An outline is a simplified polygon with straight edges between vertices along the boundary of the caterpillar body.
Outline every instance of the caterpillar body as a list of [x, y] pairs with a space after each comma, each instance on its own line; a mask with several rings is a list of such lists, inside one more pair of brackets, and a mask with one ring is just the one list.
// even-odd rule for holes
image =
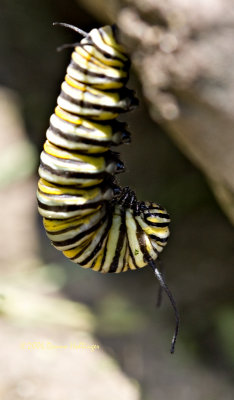
[[[154, 262], [165, 246], [169, 235], [169, 215], [163, 207], [153, 202], [139, 202], [134, 192], [127, 187], [122, 188], [118, 185], [115, 175], [124, 170], [124, 165], [116, 152], [110, 148], [130, 141], [130, 136], [125, 123], [116, 120], [119, 114], [135, 109], [138, 102], [133, 91], [125, 87], [128, 80], [130, 62], [123, 48], [117, 40], [115, 26], [105, 26], [87, 33], [67, 24], [59, 24], [72, 28], [84, 37], [74, 48], [54, 113], [50, 119], [50, 125], [46, 134], [47, 139], [41, 154], [37, 195], [39, 213], [41, 214], [46, 232], [53, 245], [72, 261], [84, 268], [89, 268], [104, 273], [115, 273], [142, 268], [151, 264], [161, 286], [167, 293], [174, 308], [178, 323], [178, 316], [172, 296]], [[171, 349], [173, 353], [178, 329], [177, 325]]]

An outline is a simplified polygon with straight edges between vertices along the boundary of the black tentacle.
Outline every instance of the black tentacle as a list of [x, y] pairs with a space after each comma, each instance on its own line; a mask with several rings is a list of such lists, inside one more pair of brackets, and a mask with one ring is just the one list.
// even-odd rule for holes
[[65, 27], [72, 30], [76, 32], [82, 36], [86, 37], [88, 34], [88, 33], [81, 29], [73, 25], [65, 23], [58, 22], [54, 22], [53, 25], [54, 26], [58, 25], [61, 26]]
[[178, 310], [174, 299], [170, 290], [169, 289], [157, 267], [156, 266], [153, 261], [151, 262], [149, 262], [149, 264], [152, 268], [160, 284], [160, 285], [166, 293], [169, 299], [174, 310], [175, 318], [176, 322], [174, 334], [172, 339], [170, 352], [173, 354], [175, 349], [175, 346], [178, 334], [179, 328], [180, 319]]

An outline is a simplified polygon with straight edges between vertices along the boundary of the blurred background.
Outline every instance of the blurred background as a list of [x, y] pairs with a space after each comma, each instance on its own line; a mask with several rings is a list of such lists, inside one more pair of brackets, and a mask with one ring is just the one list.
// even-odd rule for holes
[[[231, 35], [222, 18], [227, 15], [227, 1], [215, 2], [211, 15], [202, 7], [191, 16], [191, 10], [178, 0], [164, 2], [114, 1], [80, 1], [42, 0], [38, 2], [0, 0], [0, 44], [1, 48], [0, 79], [0, 180], [1, 218], [0, 358], [3, 369], [0, 376], [0, 398], [6, 400], [30, 399], [37, 400], [105, 400], [115, 396], [122, 400], [173, 400], [234, 399], [234, 290], [233, 192], [234, 151], [232, 115], [234, 94], [232, 76], [225, 70], [233, 60], [220, 61], [223, 39], [227, 53], [231, 52], [226, 34]], [[128, 185], [135, 190], [139, 199], [156, 201], [166, 207], [172, 218], [170, 239], [162, 257], [167, 282], [176, 300], [181, 316], [181, 327], [175, 354], [171, 356], [169, 350], [174, 328], [174, 316], [167, 298], [163, 296], [161, 308], [156, 308], [158, 284], [150, 269], [146, 268], [141, 271], [104, 275], [80, 268], [67, 260], [51, 246], [45, 234], [36, 204], [37, 167], [50, 116], [54, 109], [71, 51], [55, 52], [60, 45], [78, 41], [75, 33], [60, 27], [51, 27], [54, 21], [69, 22], [86, 31], [116, 21], [133, 63], [129, 87], [135, 89], [140, 100], [140, 108], [124, 117], [132, 134], [132, 143], [118, 148], [127, 170], [120, 178], [121, 185]], [[213, 31], [219, 26], [219, 45]], [[169, 11], [173, 3], [178, 13]]]

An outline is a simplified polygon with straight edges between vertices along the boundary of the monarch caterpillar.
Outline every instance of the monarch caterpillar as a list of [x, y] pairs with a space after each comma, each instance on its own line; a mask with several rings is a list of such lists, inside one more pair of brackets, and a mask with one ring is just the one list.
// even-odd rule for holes
[[116, 26], [105, 26], [87, 33], [71, 25], [60, 23], [54, 23], [73, 29], [84, 38], [73, 45], [74, 49], [54, 112], [50, 119], [50, 125], [46, 134], [47, 138], [41, 156], [37, 196], [39, 213], [41, 214], [46, 232], [53, 245], [72, 261], [84, 268], [91, 268], [102, 273], [113, 272], [117, 273], [141, 268], [150, 265], [159, 281], [160, 285], [168, 295], [174, 309], [176, 320], [175, 332], [172, 341], [171, 350], [173, 354], [179, 325], [179, 316], [174, 300], [162, 276], [154, 262], [165, 246], [169, 235], [169, 216], [164, 208], [154, 202], [138, 202], [134, 192], [127, 187], [121, 189], [114, 175], [124, 170], [124, 166], [117, 153], [110, 150], [111, 147], [130, 141], [130, 136], [125, 123], [116, 120], [117, 116], [136, 107], [138, 102], [133, 91], [126, 88], [130, 62], [123, 48], [116, 39]]

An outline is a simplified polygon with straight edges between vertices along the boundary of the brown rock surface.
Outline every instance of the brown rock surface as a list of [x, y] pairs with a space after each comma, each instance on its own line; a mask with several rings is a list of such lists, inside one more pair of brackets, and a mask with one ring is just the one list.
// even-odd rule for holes
[[141, 81], [144, 95], [149, 105], [150, 113], [153, 119], [161, 124], [183, 152], [200, 168], [208, 179], [214, 192], [222, 207], [233, 223], [234, 221], [234, 115], [233, 111], [234, 101], [234, 56], [233, 47], [234, 25], [234, 14], [233, 5], [230, 0], [189, 1], [179, 0], [125, 0], [121, 1], [115, 0], [108, 2], [101, 0], [97, 2], [80, 0], [81, 4], [100, 19], [118, 23], [125, 44], [131, 56], [132, 61]]

